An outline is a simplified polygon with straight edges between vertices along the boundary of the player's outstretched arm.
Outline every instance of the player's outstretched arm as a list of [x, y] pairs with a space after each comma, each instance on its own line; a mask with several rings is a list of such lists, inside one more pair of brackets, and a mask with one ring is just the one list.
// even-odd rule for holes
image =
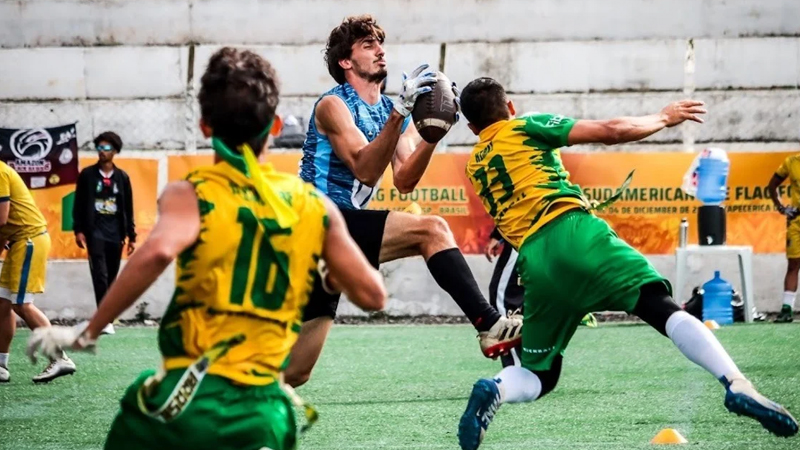
[[568, 137], [568, 145], [592, 143], [601, 143], [610, 145], [641, 140], [663, 129], [677, 125], [687, 120], [702, 123], [704, 121], [698, 115], [706, 113], [703, 102], [694, 100], [684, 100], [669, 104], [656, 114], [637, 117], [622, 117], [609, 120], [580, 120], [575, 123]]
[[393, 110], [381, 133], [370, 143], [356, 125], [349, 109], [339, 97], [331, 95], [323, 98], [317, 105], [315, 111], [315, 119], [318, 130], [328, 137], [335, 153], [348, 167], [359, 181], [365, 185], [374, 187], [388, 166], [391, 160], [400, 135], [404, 119], [402, 115]]
[[329, 272], [326, 278], [326, 284], [333, 289], [345, 293], [350, 301], [363, 310], [377, 311], [383, 309], [386, 301], [387, 295], [381, 274], [372, 267], [360, 249], [353, 240], [348, 231], [343, 218], [338, 209], [327, 197], [323, 197], [329, 219], [329, 223], [322, 256]]
[[100, 304], [97, 311], [90, 321], [85, 334], [90, 340], [96, 339], [103, 327], [114, 320], [128, 308], [155, 282], [158, 277], [181, 252], [193, 244], [199, 235], [200, 225], [200, 216], [197, 198], [193, 187], [187, 180], [168, 184], [159, 201], [159, 213], [158, 220], [145, 242], [130, 258], [121, 273], [112, 285]]

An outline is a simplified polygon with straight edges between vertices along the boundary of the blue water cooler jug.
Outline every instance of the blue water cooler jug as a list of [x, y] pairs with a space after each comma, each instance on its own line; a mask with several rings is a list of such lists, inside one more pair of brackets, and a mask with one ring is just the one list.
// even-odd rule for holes
[[697, 193], [696, 197], [705, 205], [719, 205], [726, 199], [727, 185], [727, 180], [729, 172], [729, 161], [710, 157], [703, 157], [700, 160], [697, 170]]
[[700, 159], [697, 171], [697, 190], [696, 197], [704, 204], [698, 210], [698, 244], [703, 245], [724, 245], [726, 241], [726, 217], [725, 210], [721, 203], [725, 200], [727, 191], [727, 182], [730, 163], [723, 151], [718, 152], [711, 152]]
[[703, 320], [714, 320], [720, 325], [733, 324], [733, 309], [732, 304], [733, 292], [733, 288], [731, 284], [720, 278], [720, 271], [715, 271], [714, 278], [703, 285]]

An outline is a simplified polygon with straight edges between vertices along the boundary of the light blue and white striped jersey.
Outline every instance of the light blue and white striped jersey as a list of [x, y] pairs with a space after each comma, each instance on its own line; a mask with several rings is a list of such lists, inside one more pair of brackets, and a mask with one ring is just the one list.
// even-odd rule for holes
[[[344, 162], [337, 157], [327, 136], [320, 134], [315, 124], [315, 115], [313, 111], [309, 121], [308, 131], [304, 143], [299, 175], [304, 181], [312, 183], [325, 194], [341, 209], [365, 209], [372, 198], [380, 182], [374, 188], [364, 185], [358, 181]], [[388, 119], [393, 107], [393, 101], [383, 94], [377, 104], [371, 106], [361, 99], [353, 87], [346, 82], [324, 93], [314, 105], [314, 110], [321, 99], [329, 95], [335, 95], [342, 99], [350, 111], [357, 127], [364, 135], [369, 142], [373, 141], [382, 130]], [[402, 127], [403, 132], [410, 122], [410, 115], [405, 121]]]

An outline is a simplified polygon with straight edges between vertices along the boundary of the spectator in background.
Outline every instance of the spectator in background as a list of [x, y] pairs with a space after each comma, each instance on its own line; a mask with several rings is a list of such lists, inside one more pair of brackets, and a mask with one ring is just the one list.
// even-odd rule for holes
[[[77, 246], [88, 251], [89, 263], [97, 306], [118, 274], [126, 237], [128, 255], [132, 254], [135, 248], [136, 233], [134, 221], [132, 189], [129, 176], [112, 162], [114, 158], [121, 150], [124, 143], [116, 133], [108, 131], [101, 134], [93, 140], [98, 154], [98, 162], [82, 170], [78, 178], [73, 213], [74, 230]], [[113, 324], [109, 324], [103, 329], [103, 334], [114, 334]]]

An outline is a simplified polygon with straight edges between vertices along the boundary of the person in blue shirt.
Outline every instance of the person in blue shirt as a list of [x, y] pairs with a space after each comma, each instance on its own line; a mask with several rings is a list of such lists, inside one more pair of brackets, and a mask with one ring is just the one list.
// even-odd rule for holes
[[[394, 187], [401, 193], [412, 193], [428, 166], [437, 143], [423, 141], [411, 123], [411, 114], [418, 96], [431, 91], [436, 80], [434, 71], [423, 64], [404, 80], [399, 96], [393, 100], [380, 92], [385, 83], [387, 62], [384, 45], [385, 33], [371, 15], [349, 16], [329, 34], [325, 54], [325, 62], [337, 85], [319, 98], [310, 117], [300, 168], [300, 177], [330, 197], [342, 212], [350, 233], [373, 266], [405, 257], [422, 256], [437, 284], [453, 298], [478, 331], [481, 350], [488, 357], [495, 357], [508, 352], [521, 340], [521, 316], [502, 317], [484, 298], [445, 220], [437, 216], [373, 210], [367, 208], [387, 168], [391, 166]], [[319, 276], [304, 315], [302, 330], [285, 373], [286, 382], [294, 387], [307, 382], [318, 358], [336, 314], [340, 294], [328, 292]]]

